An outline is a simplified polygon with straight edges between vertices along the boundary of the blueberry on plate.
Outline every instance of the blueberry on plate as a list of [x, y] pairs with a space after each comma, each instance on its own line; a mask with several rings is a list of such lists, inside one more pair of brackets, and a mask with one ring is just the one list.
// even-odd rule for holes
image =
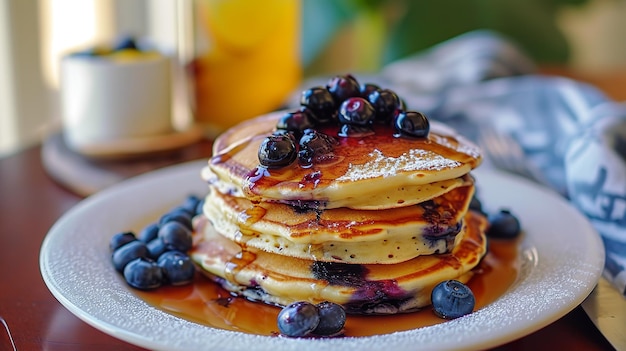
[[163, 282], [163, 274], [162, 269], [158, 266], [156, 262], [148, 258], [137, 258], [128, 263], [124, 269], [123, 274], [126, 281], [132, 287], [143, 290], [148, 290], [155, 289], [161, 286]]
[[146, 226], [140, 231], [138, 235], [138, 239], [145, 243], [149, 242], [157, 237], [159, 228], [159, 224], [157, 223], [151, 223]]
[[285, 336], [294, 337], [303, 337], [309, 335], [318, 325], [320, 321], [320, 317], [316, 306], [308, 302], [300, 301], [291, 304], [283, 308], [280, 312], [277, 319], [279, 331]]
[[190, 213], [191, 217], [195, 216], [197, 213], [197, 208], [198, 204], [203, 200], [201, 198], [197, 196], [192, 194], [193, 195], [188, 195], [180, 207], [181, 208], [185, 210], [189, 213]]
[[120, 247], [132, 241], [138, 240], [133, 232], [120, 232], [111, 237], [109, 245], [111, 251], [114, 251]]
[[177, 251], [167, 251], [160, 256], [157, 261], [158, 266], [162, 268], [165, 280], [169, 282], [172, 285], [182, 285], [190, 283], [193, 279], [195, 268], [189, 256], [183, 252]]
[[519, 221], [517, 217], [510, 212], [511, 211], [506, 209], [502, 209], [496, 213], [489, 216], [489, 226], [486, 233], [488, 237], [495, 238], [515, 238], [520, 234], [521, 230], [521, 226]]
[[167, 247], [169, 249], [174, 250], [178, 250], [183, 252], [187, 252], [192, 246], [192, 232], [187, 227], [180, 223], [176, 221], [171, 221], [162, 225], [159, 230], [158, 234], [158, 238], [160, 238]]
[[475, 304], [475, 298], [473, 293], [469, 287], [461, 282], [456, 280], [448, 280], [440, 283], [432, 290], [431, 297], [433, 311], [438, 317], [446, 319], [454, 319], [468, 314], [473, 311]]
[[332, 302], [327, 301], [317, 304], [318, 313], [320, 318], [319, 323], [312, 333], [321, 336], [330, 336], [339, 333], [344, 327], [346, 320], [346, 312], [342, 306]]
[[176, 207], [162, 216], [159, 220], [159, 225], [161, 226], [168, 222], [173, 221], [178, 222], [183, 225], [190, 230], [192, 229], [192, 213], [186, 209], [182, 207]]
[[148, 257], [149, 257], [156, 260], [157, 259], [164, 253], [169, 250], [169, 249], [162, 239], [157, 237], [152, 240], [146, 244], [148, 251]]
[[139, 240], [135, 240], [128, 243], [118, 248], [113, 252], [112, 257], [112, 262], [115, 268], [118, 272], [122, 272], [127, 264], [131, 261], [135, 259], [144, 257], [148, 257], [148, 250], [145, 243]]

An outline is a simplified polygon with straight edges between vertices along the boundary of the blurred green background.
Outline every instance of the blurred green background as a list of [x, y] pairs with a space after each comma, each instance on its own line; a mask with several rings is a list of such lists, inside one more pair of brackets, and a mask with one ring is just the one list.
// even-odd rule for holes
[[517, 44], [539, 63], [566, 63], [570, 54], [567, 40], [557, 26], [556, 19], [559, 10], [564, 7], [579, 6], [587, 2], [586, 0], [378, 0], [303, 0], [303, 23], [302, 56], [306, 75], [349, 69], [366, 72], [375, 71], [388, 62], [409, 55], [466, 32], [477, 29], [491, 29], [506, 36]]

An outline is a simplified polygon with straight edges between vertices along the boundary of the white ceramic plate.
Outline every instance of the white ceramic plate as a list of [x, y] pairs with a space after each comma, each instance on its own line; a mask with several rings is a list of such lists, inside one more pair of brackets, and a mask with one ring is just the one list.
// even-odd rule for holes
[[604, 250], [600, 239], [585, 218], [554, 193], [524, 180], [487, 170], [476, 172], [480, 197], [487, 209], [510, 208], [520, 219], [526, 232], [521, 251], [522, 269], [519, 278], [509, 291], [493, 303], [467, 316], [434, 326], [379, 336], [329, 339], [296, 339], [260, 336], [209, 328], [174, 316], [152, 307], [134, 295], [114, 270], [109, 260], [108, 240], [116, 232], [131, 229], [137, 230], [182, 201], [189, 193], [204, 194], [207, 186], [198, 177], [205, 162], [194, 162], [157, 171], [123, 182], [86, 199], [69, 211], [51, 228], [41, 248], [40, 267], [45, 283], [56, 298], [75, 315], [104, 332], [133, 344], [151, 349], [166, 350], [250, 350], [252, 345], [254, 350], [308, 350], [312, 349], [361, 350], [466, 349], [482, 349], [499, 345], [524, 336], [555, 321], [576, 307], [591, 291], [599, 279], [604, 261]]

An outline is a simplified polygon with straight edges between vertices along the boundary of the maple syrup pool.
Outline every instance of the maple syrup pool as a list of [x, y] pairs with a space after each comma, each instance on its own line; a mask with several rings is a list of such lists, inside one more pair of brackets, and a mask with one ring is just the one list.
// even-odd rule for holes
[[[165, 286], [153, 291], [133, 291], [141, 298], [151, 305], [175, 316], [210, 327], [261, 335], [278, 335], [277, 318], [280, 308], [257, 302], [253, 302], [240, 297], [235, 297], [200, 273], [197, 273], [193, 283], [185, 286]], [[482, 308], [494, 301], [504, 294], [517, 278], [520, 268], [519, 252], [518, 245], [521, 238], [511, 240], [497, 239], [489, 239], [489, 252], [475, 269], [475, 275], [467, 284], [472, 290], [476, 299], [475, 310]], [[430, 307], [417, 312], [384, 316], [369, 316], [349, 315], [345, 325], [345, 336], [368, 336], [409, 330], [446, 322], [435, 315]]]

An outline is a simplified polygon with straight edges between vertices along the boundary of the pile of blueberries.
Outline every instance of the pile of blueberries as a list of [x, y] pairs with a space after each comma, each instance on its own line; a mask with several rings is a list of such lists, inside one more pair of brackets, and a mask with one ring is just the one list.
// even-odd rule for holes
[[331, 125], [339, 126], [337, 137], [362, 137], [374, 134], [373, 125], [377, 124], [392, 126], [396, 137], [423, 138], [427, 137], [430, 129], [428, 118], [422, 113], [414, 111], [407, 111], [403, 102], [393, 90], [383, 88], [371, 83], [360, 84], [351, 74], [331, 78], [325, 86], [313, 87], [302, 92], [299, 110], [284, 114], [277, 123], [275, 132], [264, 140], [259, 147], [258, 158], [261, 165], [270, 168], [280, 168], [290, 165], [297, 159], [300, 165], [305, 168], [311, 167], [314, 163], [324, 163], [333, 159], [332, 150], [337, 141], [334, 137], [320, 132], [320, 128]]
[[195, 272], [195, 267], [187, 253], [192, 247], [192, 218], [202, 211], [203, 200], [194, 195], [189, 195], [181, 205], [176, 207], [165, 214], [156, 222], [149, 224], [140, 231], [138, 235], [131, 231], [117, 233], [110, 240], [109, 246], [112, 253], [111, 257], [114, 268], [124, 276], [126, 282], [132, 287], [143, 290], [150, 290], [158, 288], [164, 284], [181, 285], [190, 283], [193, 279]]

